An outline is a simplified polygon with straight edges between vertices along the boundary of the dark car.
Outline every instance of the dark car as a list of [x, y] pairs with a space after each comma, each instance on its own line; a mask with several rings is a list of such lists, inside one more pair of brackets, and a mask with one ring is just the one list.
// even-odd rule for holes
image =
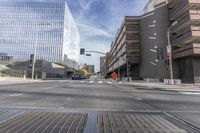
[[80, 80], [81, 78], [81, 74], [77, 73], [74, 73], [72, 76], [72, 80]]

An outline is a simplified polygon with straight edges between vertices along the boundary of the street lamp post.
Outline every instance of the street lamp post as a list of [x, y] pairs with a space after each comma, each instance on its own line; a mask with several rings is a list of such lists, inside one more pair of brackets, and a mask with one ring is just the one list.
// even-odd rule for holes
[[179, 21], [176, 21], [172, 23], [167, 32], [168, 46], [167, 47], [169, 51], [169, 59], [170, 73], [170, 78], [172, 81], [173, 77], [173, 70], [172, 57], [172, 48], [170, 40], [170, 34], [172, 27], [176, 25], [178, 22]]
[[37, 33], [35, 41], [34, 52], [33, 60], [32, 67], [32, 80], [34, 80], [35, 68], [36, 59], [37, 49], [38, 42], [39, 30], [39, 25], [37, 25], [36, 31]]
[[120, 56], [118, 59], [118, 77], [120, 81], [120, 62], [119, 64], [120, 60]]
[[44, 25], [52, 25], [49, 23], [41, 23], [39, 24], [38, 24], [36, 29], [37, 35], [36, 36], [34, 50], [34, 54], [32, 66], [32, 81], [34, 79], [35, 69], [36, 60], [37, 52], [38, 41], [39, 33], [39, 26]]

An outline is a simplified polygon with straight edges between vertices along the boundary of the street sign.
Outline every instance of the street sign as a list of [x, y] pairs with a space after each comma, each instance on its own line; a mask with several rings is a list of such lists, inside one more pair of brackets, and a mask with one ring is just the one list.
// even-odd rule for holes
[[116, 72], [113, 72], [111, 75], [112, 79], [114, 79], [115, 80], [118, 76]]
[[90, 56], [92, 55], [87, 53], [86, 56]]
[[167, 48], [167, 55], [168, 57], [172, 55], [172, 52], [171, 45], [168, 45]]

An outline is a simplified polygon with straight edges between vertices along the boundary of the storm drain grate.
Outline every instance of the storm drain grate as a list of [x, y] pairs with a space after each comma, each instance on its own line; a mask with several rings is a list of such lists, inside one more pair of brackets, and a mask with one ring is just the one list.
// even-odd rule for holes
[[24, 113], [19, 115], [12, 119], [6, 121], [2, 123], [0, 123], [0, 133], [59, 133], [82, 133], [84, 130], [87, 119], [87, 114], [73, 113], [65, 113], [45, 112], [26, 112]]
[[135, 114], [99, 114], [97, 119], [98, 127], [98, 133], [162, 133], [185, 133], [186, 131], [179, 128], [175, 125], [165, 119], [159, 115], [153, 115]]

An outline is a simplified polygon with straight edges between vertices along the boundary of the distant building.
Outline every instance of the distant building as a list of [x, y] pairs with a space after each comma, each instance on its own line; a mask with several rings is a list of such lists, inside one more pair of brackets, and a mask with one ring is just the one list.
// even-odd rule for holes
[[175, 20], [179, 22], [171, 30], [171, 38], [173, 62], [174, 78], [179, 79], [186, 83], [200, 83], [200, 46], [199, 42], [200, 38], [200, 14], [198, 9], [200, 8], [200, 1], [194, 0], [149, 0], [148, 4], [144, 8], [140, 16], [126, 16], [122, 24], [117, 33], [115, 40], [112, 42], [110, 51], [106, 58], [107, 58], [107, 67], [106, 71], [108, 76], [114, 71], [118, 73], [119, 72], [120, 77], [125, 78], [127, 77], [127, 69], [128, 67], [130, 79], [135, 79], [154, 78], [158, 79], [163, 80], [170, 77], [169, 66], [169, 58], [167, 54], [167, 47], [168, 43], [167, 36], [167, 32], [170, 26]]
[[85, 65], [84, 68], [89, 74], [94, 74], [95, 72], [95, 66], [93, 65]]
[[35, 53], [34, 52], [35, 47], [37, 51], [36, 56], [37, 59], [56, 63], [62, 63], [72, 67], [78, 67], [79, 57], [79, 43], [80, 39], [78, 30], [68, 7], [66, 0], [5, 0], [0, 0], [0, 47], [1, 45], [0, 53], [4, 53], [11, 57], [17, 61], [25, 61], [30, 59], [30, 55]]
[[[70, 78], [73, 72], [73, 70], [61, 64], [53, 63], [48, 62], [43, 60], [38, 60], [36, 63], [35, 74], [35, 78]], [[30, 62], [28, 61], [23, 61], [25, 62], [19, 61], [21, 62], [15, 62], [11, 64], [8, 64], [7, 67], [10, 68], [6, 71], [2, 72], [3, 73], [6, 75], [8, 75], [16, 77], [23, 77], [24, 74], [27, 77], [31, 77], [32, 73], [31, 69], [28, 67]]]
[[100, 58], [100, 74], [102, 77], [105, 76], [106, 66], [105, 68], [106, 58], [107, 57], [103, 56], [101, 57]]
[[129, 76], [131, 76], [133, 78], [138, 79], [139, 77], [139, 64], [141, 63], [140, 48], [140, 43], [139, 24], [139, 19], [138, 17], [126, 16], [121, 26], [117, 33], [116, 38], [112, 43], [111, 45], [111, 49], [109, 53], [108, 55], [107, 53], [107, 73], [109, 73], [109, 75], [114, 71], [116, 71], [120, 77], [127, 77], [127, 65], [129, 65]]

